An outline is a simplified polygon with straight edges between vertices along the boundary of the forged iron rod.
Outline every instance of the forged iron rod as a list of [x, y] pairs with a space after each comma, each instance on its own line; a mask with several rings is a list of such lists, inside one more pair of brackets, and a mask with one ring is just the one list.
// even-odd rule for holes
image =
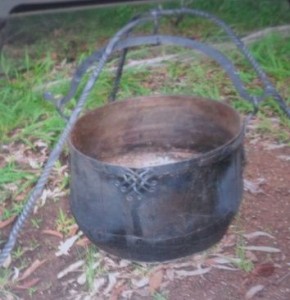
[[78, 102], [69, 119], [67, 124], [56, 145], [49, 156], [48, 160], [40, 177], [19, 217], [17, 218], [16, 222], [13, 226], [6, 243], [0, 254], [0, 266], [4, 266], [3, 265], [13, 249], [16, 243], [19, 234], [31, 212], [37, 200], [40, 196], [43, 190], [54, 165], [54, 164], [59, 157], [70, 132], [78, 117], [87, 99], [89, 94], [100, 74], [103, 68], [114, 48], [115, 44], [119, 41], [122, 36], [124, 32], [131, 28], [131, 23], [120, 30], [111, 40], [103, 52], [97, 67], [93, 72], [88, 81], [82, 93]]
[[[203, 17], [210, 20], [223, 29], [232, 41], [241, 52], [249, 63], [252, 65], [257, 75], [263, 84], [264, 90], [264, 94], [253, 100], [255, 101], [254, 105], [257, 105], [264, 100], [267, 96], [273, 97], [280, 107], [283, 112], [290, 118], [290, 110], [285, 103], [282, 98], [252, 55], [244, 44], [240, 39], [224, 21], [209, 13], [195, 9], [181, 8], [183, 9], [167, 10], [155, 10], [135, 18], [132, 22], [132, 26], [126, 34], [135, 27], [148, 21], [153, 21], [164, 16], [172, 16], [187, 15]], [[70, 89], [67, 95], [60, 100], [56, 100], [50, 93], [46, 95], [47, 99], [57, 103], [58, 108], [62, 108], [75, 94], [76, 92], [82, 77], [85, 74], [95, 61], [98, 61], [101, 55], [102, 49], [94, 53], [84, 61], [76, 71], [72, 81]], [[120, 63], [118, 69], [114, 87], [115, 95], [117, 91], [119, 82], [119, 78], [122, 74], [122, 68]], [[134, 22], [139, 20], [139, 22]]]
[[[40, 196], [47, 182], [55, 162], [59, 157], [63, 147], [76, 121], [86, 102], [88, 97], [104, 66], [113, 52], [119, 50], [123, 50], [123, 56], [120, 61], [113, 89], [112, 99], [116, 95], [119, 83], [121, 78], [127, 50], [130, 47], [143, 45], [176, 44], [201, 51], [214, 58], [227, 72], [241, 96], [252, 103], [256, 107], [266, 96], [272, 96], [278, 103], [281, 109], [290, 117], [290, 110], [251, 54], [243, 43], [223, 21], [208, 13], [198, 10], [193, 10], [184, 8], [175, 10], [155, 10], [134, 19], [117, 32], [115, 36], [111, 39], [106, 47], [96, 52], [82, 63], [76, 72], [72, 80], [71, 87], [67, 95], [63, 98], [59, 100], [55, 99], [52, 94], [46, 94], [46, 98], [55, 103], [60, 114], [64, 116], [62, 109], [65, 105], [75, 94], [83, 75], [88, 71], [89, 67], [96, 62], [98, 62], [97, 66], [92, 72], [85, 86], [77, 103], [68, 120], [67, 124], [59, 138], [57, 143], [49, 156], [43, 171], [20, 215], [16, 221], [9, 235], [8, 240], [0, 254], [0, 265], [1, 267], [15, 246], [19, 234], [25, 222], [29, 216], [37, 200]], [[222, 27], [253, 67], [256, 73], [264, 85], [264, 92], [262, 96], [258, 97], [249, 95], [239, 77], [232, 63], [221, 53], [217, 50], [196, 41], [185, 38], [157, 35], [133, 38], [127, 38], [129, 33], [137, 26], [145, 23], [149, 21], [154, 21], [163, 16], [175, 16], [184, 14], [204, 17], [211, 20], [221, 27]]]

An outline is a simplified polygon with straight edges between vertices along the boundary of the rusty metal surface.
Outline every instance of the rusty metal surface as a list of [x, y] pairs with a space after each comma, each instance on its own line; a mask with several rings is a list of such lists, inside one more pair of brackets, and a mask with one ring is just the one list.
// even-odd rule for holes
[[[70, 144], [71, 154], [71, 203], [72, 211], [80, 227], [94, 243], [107, 251], [116, 255], [134, 260], [149, 261], [162, 261], [187, 255], [207, 248], [221, 238], [238, 209], [242, 194], [243, 138], [243, 125], [238, 114], [230, 107], [221, 103], [196, 97], [178, 96], [145, 97], [112, 103], [88, 113], [78, 120], [71, 134]], [[149, 161], [145, 161], [141, 168], [126, 167], [124, 160], [121, 165], [116, 165], [116, 156], [131, 153], [132, 160], [135, 153], [140, 153], [140, 149], [145, 152], [153, 154], [162, 152], [167, 153], [175, 149], [192, 153], [192, 157], [180, 158], [173, 162], [151, 166]]]

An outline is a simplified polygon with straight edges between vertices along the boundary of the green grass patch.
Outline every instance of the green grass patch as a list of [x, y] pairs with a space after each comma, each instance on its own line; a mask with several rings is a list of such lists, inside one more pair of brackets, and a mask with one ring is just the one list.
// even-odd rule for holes
[[[24, 205], [23, 201], [13, 201], [17, 196], [22, 193], [29, 187], [36, 182], [37, 176], [36, 174], [27, 171], [18, 166], [12, 162], [11, 163], [7, 163], [4, 167], [0, 169], [0, 206], [4, 209], [0, 217], [0, 220], [5, 220], [20, 213]], [[10, 188], [8, 187], [11, 183], [13, 185]]]
[[[2, 145], [14, 142], [24, 143], [33, 149], [35, 140], [42, 140], [51, 148], [57, 140], [65, 125], [52, 104], [43, 100], [43, 93], [48, 90], [58, 97], [64, 96], [68, 90], [71, 76], [77, 64], [94, 50], [99, 48], [122, 26], [133, 16], [156, 6], [151, 5], [121, 6], [114, 8], [101, 8], [84, 11], [13, 19], [7, 32], [16, 36], [5, 46], [0, 58], [1, 69], [0, 86], [0, 138]], [[117, 99], [122, 99], [135, 96], [158, 94], [176, 94], [195, 95], [228, 102], [242, 113], [248, 113], [253, 110], [251, 104], [240, 98], [224, 71], [212, 60], [196, 56], [188, 61], [170, 61], [158, 67], [150, 68], [132, 68], [124, 70]], [[266, 27], [280, 25], [289, 23], [290, 8], [285, 0], [236, 1], [232, 0], [196, 0], [189, 6], [212, 12], [229, 23], [239, 35], [243, 35], [248, 32]], [[270, 35], [249, 46], [252, 53], [290, 106], [290, 73], [289, 69], [290, 51], [290, 38], [282, 37], [278, 35]], [[0, 205], [7, 204], [2, 219], [19, 213], [23, 205], [13, 200], [18, 193], [22, 193], [36, 181], [37, 175], [12, 162], [6, 163], [0, 171]], [[186, 17], [178, 26], [172, 20], [161, 22], [161, 32], [187, 36], [209, 41], [224, 41], [225, 37], [223, 32], [207, 20]], [[289, 142], [290, 121], [283, 114], [275, 101], [268, 99], [262, 104], [259, 117], [262, 121], [258, 130], [263, 134], [270, 134], [281, 142]], [[100, 77], [89, 96], [85, 110], [107, 103], [114, 79], [114, 74], [111, 69], [117, 64], [115, 58]], [[257, 95], [261, 93], [261, 85], [252, 68], [236, 50], [231, 50], [224, 53], [235, 63], [246, 86], [250, 92]], [[189, 51], [179, 47], [158, 47], [154, 48], [142, 47], [129, 53], [128, 60], [149, 58], [170, 53], [189, 56]], [[67, 114], [73, 109], [85, 85], [89, 75], [85, 75], [74, 98], [67, 106]], [[12, 196], [5, 186], [11, 183], [18, 185], [19, 189]], [[279, 117], [281, 126], [277, 129], [273, 127], [269, 117]], [[60, 227], [67, 228], [66, 217], [60, 213], [58, 217]], [[153, 26], [145, 26], [138, 29], [140, 34], [151, 32]], [[162, 5], [169, 8], [178, 7], [177, 0]], [[61, 186], [67, 186], [67, 177]]]
[[86, 285], [89, 292], [93, 289], [94, 282], [96, 278], [101, 276], [104, 274], [104, 270], [102, 268], [98, 263], [98, 249], [93, 245], [91, 245], [88, 249], [85, 256], [85, 267]]
[[252, 271], [254, 267], [254, 266], [253, 262], [246, 257], [246, 250], [244, 249], [245, 245], [245, 243], [244, 238], [240, 235], [238, 238], [237, 244], [236, 247], [236, 255], [239, 259], [240, 260], [237, 264], [236, 262], [237, 267], [244, 271], [248, 273]]
[[72, 217], [68, 216], [68, 214], [61, 209], [59, 209], [58, 215], [56, 221], [56, 230], [66, 236], [68, 235], [71, 229], [71, 228], [75, 223], [74, 219]]
[[[65, 60], [69, 62], [78, 60], [82, 54], [88, 54], [101, 45], [134, 16], [146, 12], [151, 9], [156, 8], [156, 4], [149, 3], [141, 5], [131, 5], [91, 9], [87, 10], [64, 13], [58, 13], [17, 18], [10, 20], [7, 30], [8, 47], [4, 48], [4, 53], [13, 59], [1, 63], [3, 71], [12, 70], [14, 65], [20, 65], [22, 69], [33, 66], [27, 57], [27, 53], [35, 59], [42, 61], [47, 58], [58, 63]], [[268, 26], [288, 24], [290, 8], [286, 0], [261, 0], [257, 1], [247, 0], [242, 1], [230, 0], [206, 0], [187, 1], [188, 7], [208, 11], [227, 21], [239, 35]], [[224, 35], [223, 31], [210, 21], [199, 17], [186, 17], [177, 26], [174, 21], [161, 21], [161, 30], [166, 33], [183, 34], [193, 37], [215, 39], [220, 38]], [[161, 4], [165, 8], [180, 8], [180, 1], [169, 1]], [[152, 31], [152, 25], [146, 25], [137, 30], [142, 33]]]

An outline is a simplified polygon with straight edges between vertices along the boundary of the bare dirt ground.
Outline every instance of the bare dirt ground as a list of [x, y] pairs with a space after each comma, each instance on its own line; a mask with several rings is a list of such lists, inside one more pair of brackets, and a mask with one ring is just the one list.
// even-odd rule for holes
[[[289, 216], [290, 210], [290, 175], [289, 162], [281, 160], [282, 155], [289, 155], [289, 148], [284, 148], [273, 150], [267, 150], [262, 141], [252, 144], [248, 142], [246, 147], [247, 151], [248, 162], [245, 174], [245, 178], [253, 180], [262, 179], [264, 183], [261, 187], [262, 191], [254, 195], [246, 191], [240, 211], [238, 225], [236, 220], [232, 227], [232, 231], [236, 226], [243, 232], [248, 233], [258, 231], [270, 233], [274, 238], [262, 237], [262, 236], [248, 240], [246, 245], [270, 246], [280, 249], [281, 252], [274, 253], [254, 251], [249, 251], [246, 255], [254, 262], [254, 267], [252, 271], [247, 273], [239, 270], [234, 272], [221, 270], [213, 270], [202, 278], [187, 278], [187, 280], [177, 280], [169, 285], [169, 299], [213, 299], [217, 300], [222, 299], [250, 299], [250, 296], [246, 297], [247, 293], [251, 287], [260, 286], [265, 288], [252, 298], [256, 299], [277, 299], [282, 300], [290, 299], [290, 272], [289, 268], [290, 252], [290, 220]], [[229, 247], [226, 252], [232, 253], [233, 249]], [[230, 229], [228, 236], [232, 233]]]
[[[101, 251], [95, 251], [91, 265], [85, 255], [90, 244], [86, 238], [78, 235], [77, 227], [73, 224], [65, 236], [55, 227], [60, 207], [69, 214], [68, 195], [58, 191], [60, 200], [57, 201], [47, 194], [45, 203], [32, 217], [42, 220], [37, 227], [30, 220], [19, 238], [18, 245], [24, 252], [19, 259], [15, 255], [9, 268], [16, 267], [7, 292], [1, 291], [0, 299], [13, 299], [9, 293], [13, 293], [21, 299], [36, 299], [40, 300], [65, 299], [104, 299], [114, 300], [129, 299], [210, 300], [258, 299], [269, 300], [290, 300], [290, 146], [276, 143], [272, 137], [259, 135], [254, 128], [258, 121], [254, 120], [247, 135], [246, 145], [247, 163], [245, 171], [245, 189], [244, 198], [238, 215], [221, 242], [209, 250], [180, 260], [161, 264], [139, 264], [113, 257]], [[57, 178], [67, 172], [66, 157], [63, 157], [64, 167], [53, 174], [51, 182], [46, 191], [55, 189]], [[67, 256], [60, 247], [62, 242], [68, 243], [68, 239], [73, 242]], [[40, 145], [37, 154], [31, 151], [26, 152], [26, 160], [30, 157], [37, 160], [42, 146]], [[93, 278], [89, 291], [88, 286], [88, 270], [93, 270]], [[25, 269], [18, 268], [24, 258], [26, 262]], [[10, 226], [5, 226], [4, 230], [6, 237]]]

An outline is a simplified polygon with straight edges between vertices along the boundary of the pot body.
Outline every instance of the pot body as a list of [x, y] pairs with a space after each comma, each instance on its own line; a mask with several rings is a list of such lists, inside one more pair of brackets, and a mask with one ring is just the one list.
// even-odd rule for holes
[[[110, 253], [123, 258], [140, 261], [164, 261], [181, 257], [207, 249], [222, 238], [238, 209], [242, 197], [243, 185], [242, 175], [244, 158], [243, 144], [243, 125], [238, 114], [227, 105], [214, 101], [195, 97], [177, 96], [164, 96], [162, 97], [142, 97], [106, 105], [86, 114], [77, 121], [70, 138], [70, 154], [71, 176], [70, 197], [71, 209], [81, 230], [99, 247]], [[186, 156], [175, 156], [176, 160], [164, 160], [160, 163], [152, 164], [147, 160], [134, 164], [134, 155], [153, 153], [168, 153], [173, 151], [186, 153]], [[127, 161], [117, 159], [129, 153]]]

